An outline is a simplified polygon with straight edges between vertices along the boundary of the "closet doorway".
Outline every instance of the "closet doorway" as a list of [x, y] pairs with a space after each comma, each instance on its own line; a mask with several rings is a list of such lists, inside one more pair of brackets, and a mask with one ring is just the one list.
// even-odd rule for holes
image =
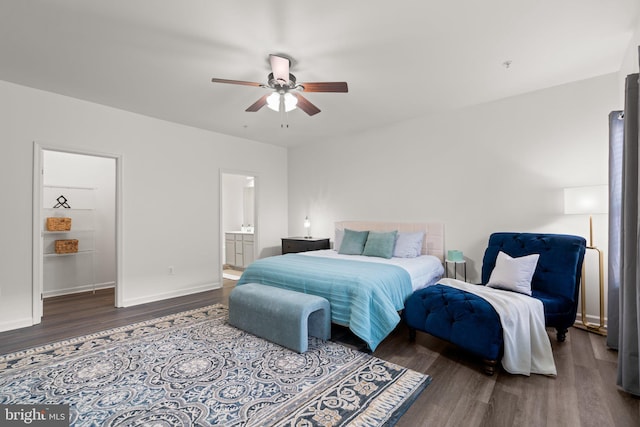
[[[34, 144], [34, 283], [33, 323], [39, 323], [44, 314], [43, 305], [46, 298], [65, 298], [81, 294], [95, 294], [111, 306], [117, 306], [118, 260], [117, 252], [118, 196], [118, 183], [119, 157], [85, 152], [67, 151]], [[40, 172], [36, 178], [35, 171]]]
[[257, 246], [258, 224], [256, 197], [257, 180], [255, 174], [243, 172], [221, 172], [221, 198], [220, 202], [221, 210], [221, 262], [223, 279], [237, 280], [244, 269], [255, 260], [255, 254]]

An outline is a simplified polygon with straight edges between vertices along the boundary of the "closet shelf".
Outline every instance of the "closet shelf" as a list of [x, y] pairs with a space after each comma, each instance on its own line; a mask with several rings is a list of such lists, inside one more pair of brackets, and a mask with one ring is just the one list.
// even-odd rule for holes
[[44, 188], [51, 188], [68, 189], [87, 190], [94, 190], [97, 188], [95, 187], [75, 186], [69, 186], [51, 185], [43, 185]]
[[60, 253], [62, 254], [54, 253], [47, 253], [43, 254], [44, 258], [52, 257], [56, 257], [73, 256], [84, 254], [89, 254], [94, 253], [94, 250], [82, 250], [84, 251], [80, 251], [71, 253]]
[[88, 233], [95, 232], [95, 230], [93, 229], [76, 229], [74, 230], [57, 231], [53, 231], [43, 230], [42, 233], [44, 235], [58, 235], [62, 234], [81, 233]]
[[[96, 203], [95, 187], [45, 185], [43, 192], [43, 204], [41, 212], [41, 230], [43, 266], [43, 289], [45, 294], [64, 290], [72, 292], [76, 289], [85, 289], [89, 286], [95, 290], [96, 276], [97, 241], [101, 232], [96, 227], [95, 216], [98, 211]], [[69, 230], [47, 230], [46, 221], [48, 217], [63, 217], [71, 219], [72, 225]], [[77, 247], [69, 242], [69, 247], [59, 248], [63, 251], [68, 250], [76, 250], [76, 252], [56, 253], [55, 249], [57, 240], [77, 240]]]
[[91, 208], [57, 208], [50, 207], [46, 208], [43, 208], [43, 210], [58, 212], [71, 212], [88, 211], [92, 211], [95, 209]]

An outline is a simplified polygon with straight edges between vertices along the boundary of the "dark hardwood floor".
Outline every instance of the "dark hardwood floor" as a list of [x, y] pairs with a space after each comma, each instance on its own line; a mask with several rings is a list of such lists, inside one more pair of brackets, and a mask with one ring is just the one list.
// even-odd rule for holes
[[[374, 352], [375, 356], [432, 376], [432, 382], [398, 422], [398, 427], [435, 426], [563, 426], [592, 426], [596, 427], [617, 426], [640, 427], [640, 400], [616, 389], [617, 353], [606, 349], [604, 337], [574, 328], [570, 329], [566, 343], [558, 343], [552, 330], [550, 335], [559, 376], [552, 378], [536, 375], [529, 377], [508, 374], [501, 370], [491, 377], [484, 374], [481, 362], [458, 348], [429, 335], [418, 332], [415, 344], [408, 341], [408, 330], [401, 324]], [[31, 327], [0, 333], [0, 355], [60, 340], [146, 320], [215, 303], [227, 304], [229, 293], [234, 285], [234, 281], [226, 280], [222, 289], [126, 308], [113, 308], [113, 290], [103, 290], [91, 293], [52, 298], [45, 301], [43, 323]], [[358, 340], [340, 331], [334, 338], [339, 341]]]
[[223, 288], [186, 296], [124, 308], [114, 308], [114, 293], [113, 289], [96, 290], [95, 294], [88, 292], [45, 299], [43, 307], [43, 317], [41, 323], [30, 327], [0, 333], [0, 354], [9, 353], [72, 337], [79, 336], [147, 320], [175, 313], [218, 303], [227, 305], [229, 293], [233, 287], [235, 282], [226, 279]]

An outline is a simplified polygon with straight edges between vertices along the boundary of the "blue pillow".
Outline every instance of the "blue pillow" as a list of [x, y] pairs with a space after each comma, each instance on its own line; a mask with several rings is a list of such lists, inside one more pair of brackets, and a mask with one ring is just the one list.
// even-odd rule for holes
[[397, 231], [387, 232], [373, 232], [373, 231], [368, 234], [367, 240], [362, 255], [379, 257], [388, 259], [393, 256]]
[[362, 255], [364, 248], [369, 232], [367, 231], [356, 231], [348, 229], [345, 229], [343, 238], [338, 251], [339, 254], [354, 255]]

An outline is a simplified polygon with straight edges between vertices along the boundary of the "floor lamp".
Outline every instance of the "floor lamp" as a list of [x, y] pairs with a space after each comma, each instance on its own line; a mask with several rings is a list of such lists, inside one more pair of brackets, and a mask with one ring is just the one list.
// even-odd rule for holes
[[590, 323], [586, 321], [586, 290], [585, 267], [583, 262], [581, 285], [581, 322], [574, 326], [602, 335], [606, 335], [604, 316], [604, 293], [603, 252], [593, 244], [593, 220], [592, 215], [597, 214], [604, 214], [608, 213], [608, 185], [598, 185], [596, 186], [574, 187], [564, 189], [564, 210], [565, 214], [574, 214], [589, 215], [589, 241], [587, 249], [597, 251], [599, 259], [599, 324]]

